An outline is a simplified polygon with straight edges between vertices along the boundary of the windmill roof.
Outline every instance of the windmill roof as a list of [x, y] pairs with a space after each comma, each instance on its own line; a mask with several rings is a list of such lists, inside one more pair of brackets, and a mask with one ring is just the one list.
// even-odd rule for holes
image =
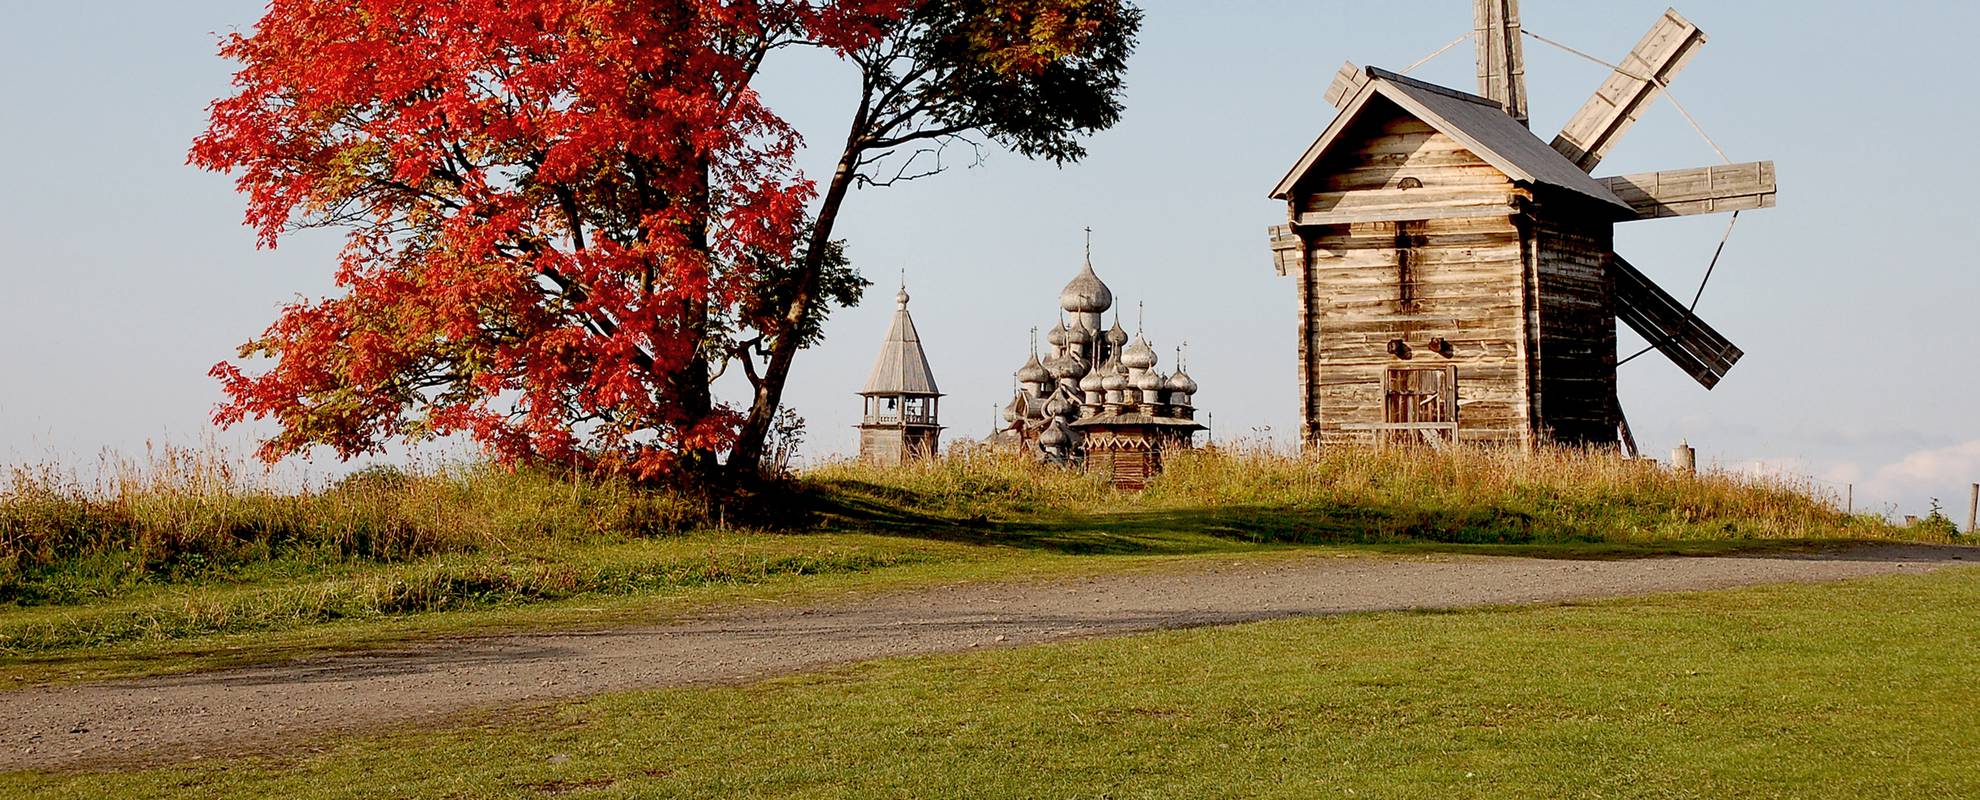
[[1318, 164], [1377, 96], [1386, 99], [1462, 145], [1513, 180], [1562, 189], [1611, 206], [1633, 218], [1633, 209], [1613, 192], [1514, 119], [1492, 100], [1409, 78], [1373, 67], [1367, 69], [1370, 80], [1271, 193], [1273, 198], [1283, 198]]
[[916, 395], [935, 396], [940, 394], [908, 308], [904, 291], [898, 300], [897, 310], [867, 383], [860, 395]]

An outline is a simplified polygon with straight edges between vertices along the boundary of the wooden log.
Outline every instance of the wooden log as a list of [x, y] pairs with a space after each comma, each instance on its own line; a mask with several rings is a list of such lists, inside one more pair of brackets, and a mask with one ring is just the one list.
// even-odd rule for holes
[[1640, 220], [1774, 207], [1777, 189], [1774, 163], [1770, 161], [1737, 164], [1619, 176], [1599, 179], [1607, 187], [1636, 210]]
[[1352, 208], [1334, 211], [1301, 213], [1296, 223], [1301, 227], [1344, 225], [1360, 223], [1457, 219], [1468, 218], [1508, 218], [1517, 213], [1517, 209], [1503, 202], [1486, 202], [1482, 203], [1457, 203], [1434, 206], [1400, 206]]
[[1304, 240], [1289, 226], [1274, 226], [1269, 229], [1269, 233], [1275, 268], [1279, 275], [1297, 275], [1304, 262]]

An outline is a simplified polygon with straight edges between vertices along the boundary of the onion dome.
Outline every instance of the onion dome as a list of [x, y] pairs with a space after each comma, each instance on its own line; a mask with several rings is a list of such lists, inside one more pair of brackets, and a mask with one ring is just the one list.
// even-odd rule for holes
[[1030, 384], [1039, 384], [1048, 383], [1053, 380], [1053, 375], [1040, 361], [1035, 351], [1027, 363], [1017, 372], [1016, 377], [1021, 383]]
[[1118, 317], [1118, 315], [1112, 327], [1105, 335], [1107, 340], [1113, 347], [1118, 348], [1126, 344], [1130, 339], [1122, 327]]
[[1110, 289], [1100, 280], [1094, 270], [1089, 259], [1082, 270], [1063, 290], [1060, 299], [1062, 309], [1067, 312], [1078, 313], [1101, 313], [1111, 309], [1114, 299]]
[[1167, 380], [1167, 388], [1170, 392], [1185, 395], [1194, 395], [1200, 387], [1187, 373], [1180, 370]]
[[1021, 415], [1020, 406], [1021, 400], [1015, 397], [1011, 403], [1007, 405], [1002, 409], [1001, 416], [1004, 422], [1008, 424], [1016, 422]]
[[1087, 328], [1082, 324], [1075, 324], [1068, 332], [1066, 336], [1066, 343], [1083, 351], [1088, 346], [1092, 344], [1095, 338], [1095, 332]]
[[1064, 346], [1067, 342], [1068, 332], [1063, 320], [1048, 332], [1046, 339], [1049, 344], [1056, 348]]
[[1078, 358], [1070, 354], [1066, 354], [1046, 360], [1043, 365], [1049, 373], [1052, 380], [1060, 380], [1077, 379], [1085, 370], [1085, 364]]
[[1055, 450], [1060, 450], [1071, 444], [1071, 435], [1062, 421], [1055, 420], [1039, 435], [1038, 444], [1046, 449]]
[[1145, 393], [1159, 392], [1164, 388], [1165, 380], [1159, 373], [1152, 370], [1145, 370], [1131, 382], [1135, 388]]
[[1118, 392], [1128, 388], [1129, 382], [1128, 377], [1123, 371], [1112, 371], [1103, 378], [1103, 389], [1108, 392]]
[[1151, 345], [1142, 336], [1137, 336], [1132, 343], [1127, 346], [1122, 354], [1121, 361], [1124, 366], [1134, 370], [1145, 370], [1153, 368], [1157, 362], [1157, 357]]
[[1076, 405], [1061, 395], [1055, 395], [1045, 406], [1046, 414], [1051, 417], [1060, 418], [1067, 416], [1069, 410], [1076, 410]]
[[1104, 377], [1111, 372], [1111, 362], [1107, 365], [1097, 366], [1089, 371], [1079, 382], [1079, 388], [1084, 392], [1090, 393], [1104, 391]]

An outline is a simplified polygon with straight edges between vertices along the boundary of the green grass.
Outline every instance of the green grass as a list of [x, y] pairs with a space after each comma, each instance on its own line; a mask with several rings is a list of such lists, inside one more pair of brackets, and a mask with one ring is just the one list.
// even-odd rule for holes
[[[795, 485], [721, 498], [473, 465], [408, 472], [370, 471], [329, 486], [296, 490], [259, 485], [248, 468], [219, 454], [165, 451], [144, 464], [116, 464], [94, 485], [52, 468], [17, 469], [0, 490], [0, 686], [120, 677], [244, 664], [456, 633], [652, 622], [697, 606], [1041, 574], [1127, 569], [1197, 556], [1270, 555], [1294, 548], [1605, 557], [1800, 547], [1831, 540], [1948, 538], [1840, 513], [1807, 487], [1714, 474], [1688, 478], [1645, 464], [1580, 452], [1460, 451], [1450, 454], [1337, 450], [1312, 458], [1229, 451], [1179, 457], [1146, 493], [1122, 494], [1093, 478], [980, 451], [894, 470], [839, 463], [809, 472]], [[761, 526], [749, 531], [709, 529], [735, 519]]]
[[1497, 798], [1502, 797], [1969, 797], [1980, 795], [1980, 651], [1980, 569], [1923, 576], [1465, 612], [1350, 615], [875, 662], [741, 686], [629, 693], [456, 727], [329, 743], [322, 753], [290, 758], [227, 759], [145, 771], [8, 776], [0, 782], [13, 795], [49, 798], [271, 796], [306, 798], [407, 797], [1263, 797]]

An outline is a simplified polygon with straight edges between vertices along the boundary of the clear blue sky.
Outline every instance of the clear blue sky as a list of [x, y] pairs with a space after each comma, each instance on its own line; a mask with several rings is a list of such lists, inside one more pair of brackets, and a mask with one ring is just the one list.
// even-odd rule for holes
[[[1980, 479], [1980, 372], [1976, 371], [1980, 170], [1966, 140], [1978, 128], [1970, 33], [1980, 27], [1980, 6], [1962, 2], [1694, 3], [1683, 10], [1712, 40], [1675, 85], [1678, 97], [1734, 159], [1779, 162], [1781, 207], [1744, 216], [1700, 312], [1749, 353], [1720, 389], [1708, 393], [1654, 355], [1623, 368], [1623, 401], [1646, 449], [1659, 455], [1685, 436], [1723, 465], [1763, 465], [1859, 484], [1858, 499], [1917, 512], [1932, 495], [1963, 507], [1967, 483]], [[854, 197], [842, 228], [859, 266], [879, 284], [870, 303], [835, 318], [826, 344], [799, 361], [790, 399], [809, 421], [812, 461], [851, 450], [859, 387], [886, 324], [895, 275], [908, 269], [918, 322], [945, 392], [952, 435], [980, 436], [1024, 356], [1030, 327], [1052, 323], [1057, 290], [1078, 268], [1083, 226], [1095, 227], [1097, 268], [1126, 304], [1147, 301], [1149, 332], [1164, 355], [1185, 338], [1221, 438], [1264, 434], [1288, 442], [1296, 426], [1294, 286], [1272, 273], [1262, 232], [1284, 214], [1264, 193], [1334, 114], [1321, 95], [1343, 59], [1400, 69], [1466, 31], [1471, 21], [1464, 0], [1369, 2], [1147, 0], [1147, 26], [1131, 70], [1126, 121], [1091, 142], [1092, 158], [1065, 170], [997, 153], [982, 167]], [[262, 9], [256, 0], [120, 3], [0, 0], [1, 152], [9, 157], [0, 198], [0, 342], [0, 461], [93, 459], [99, 451], [138, 452], [149, 442], [199, 443], [218, 392], [205, 370], [267, 324], [281, 302], [328, 291], [333, 234], [297, 237], [275, 252], [256, 251], [228, 179], [184, 167], [187, 144], [203, 126], [205, 103], [225, 92], [230, 66], [213, 56], [216, 33], [251, 24]], [[1613, 60], [1624, 54], [1667, 4], [1661, 0], [1525, 0], [1526, 27]], [[765, 89], [773, 106], [826, 146], [841, 134], [852, 74], [828, 58], [792, 55], [775, 64]], [[1689, 295], [1725, 224], [1724, 216], [1625, 225], [1621, 249], [1676, 294]], [[1707, 165], [1716, 157], [1667, 104], [1659, 103], [1602, 168], [1616, 173]], [[1607, 71], [1528, 40], [1535, 129], [1554, 131]], [[1471, 87], [1468, 42], [1415, 73], [1456, 87]], [[807, 164], [823, 175], [827, 152]], [[252, 430], [218, 437], [241, 444]]]

